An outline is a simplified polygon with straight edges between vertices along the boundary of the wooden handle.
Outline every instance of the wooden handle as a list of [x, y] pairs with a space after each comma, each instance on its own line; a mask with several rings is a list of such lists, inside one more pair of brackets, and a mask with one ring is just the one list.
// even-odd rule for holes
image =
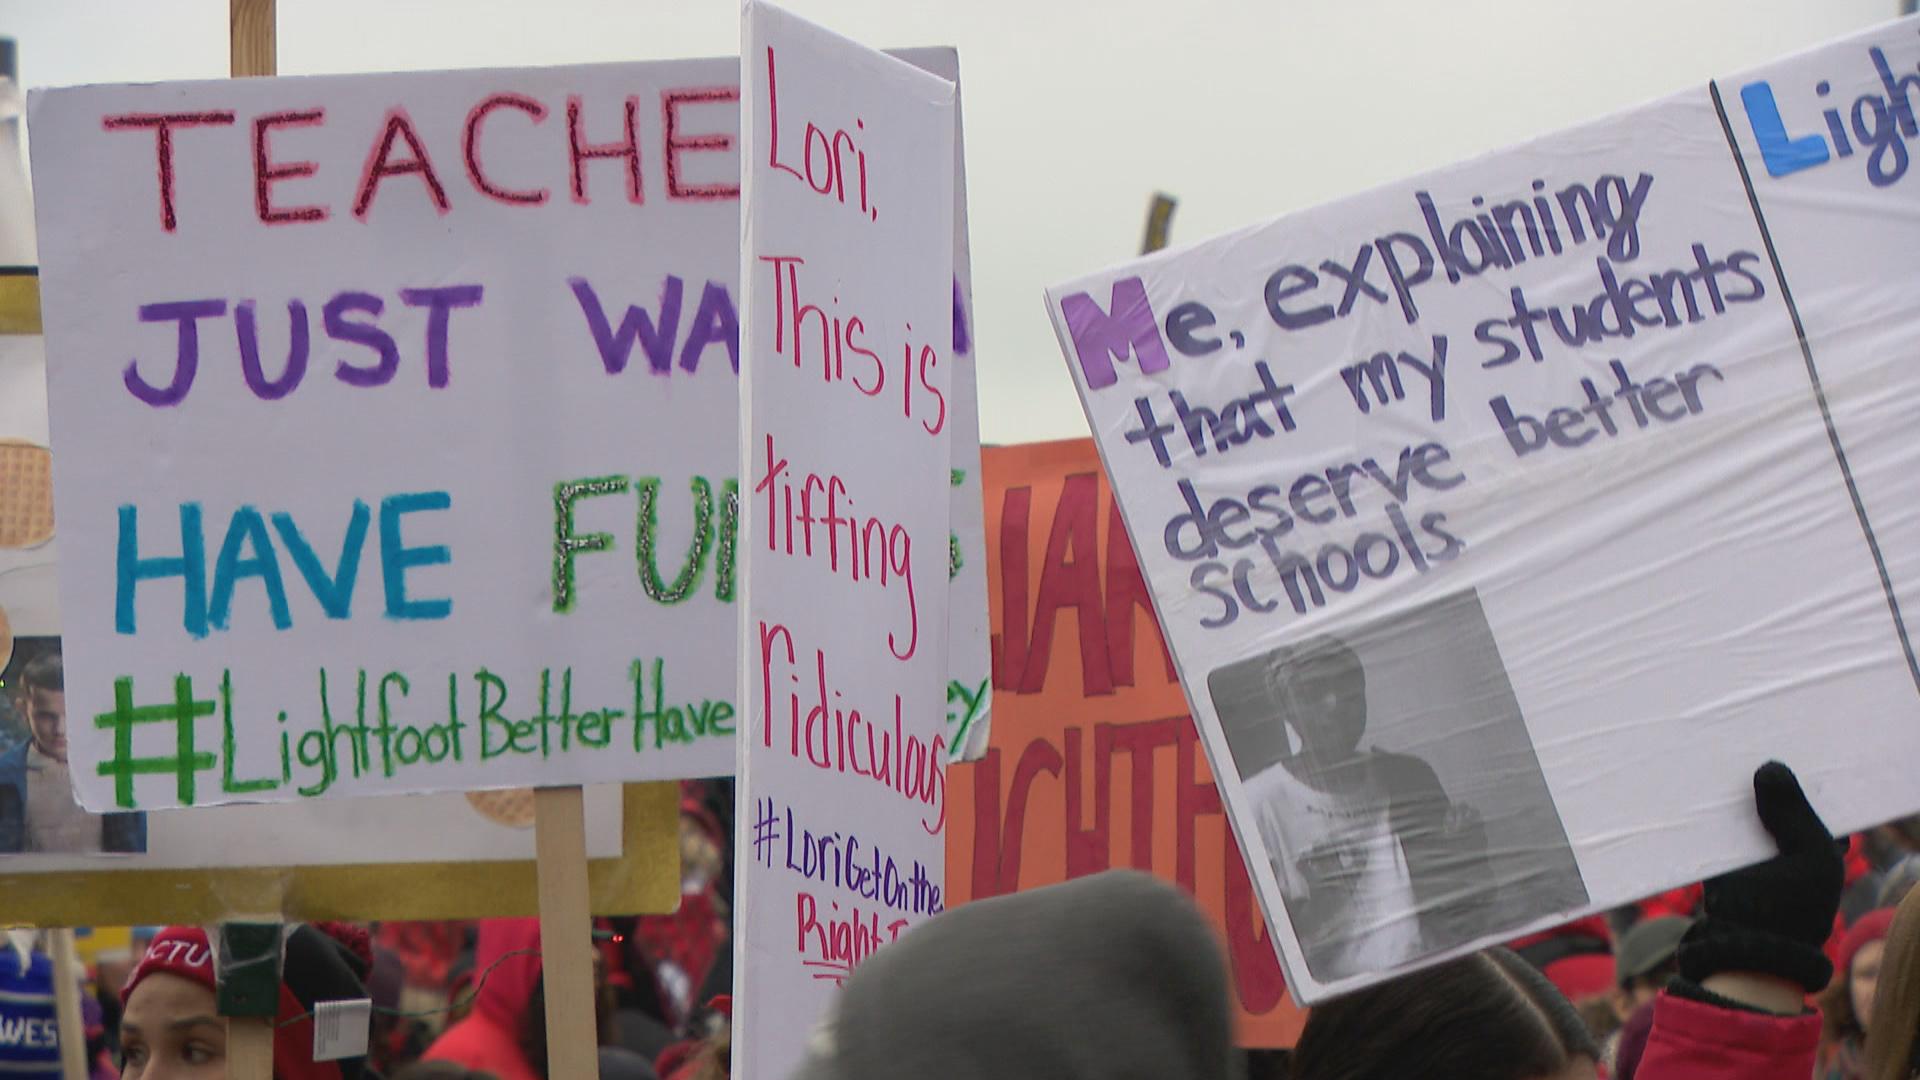
[[[276, 0], [230, 0], [230, 73], [231, 77], [270, 76], [276, 74]], [[227, 1080], [272, 1080], [274, 1028], [270, 1019], [228, 1018]]]
[[274, 1031], [271, 1021], [265, 1019], [239, 1018], [228, 1018], [227, 1071], [228, 1080], [273, 1080], [273, 1049]]
[[271, 76], [276, 74], [276, 0], [230, 0], [230, 76], [235, 77]]
[[535, 790], [536, 853], [547, 1028], [548, 1075], [555, 1078], [595, 1080], [599, 1077], [595, 991], [582, 789], [576, 786]]
[[72, 929], [61, 928], [50, 931], [50, 942], [53, 962], [55, 1002], [63, 1080], [88, 1080], [90, 1072], [87, 1066], [85, 1031], [80, 999], [81, 970], [77, 958]]

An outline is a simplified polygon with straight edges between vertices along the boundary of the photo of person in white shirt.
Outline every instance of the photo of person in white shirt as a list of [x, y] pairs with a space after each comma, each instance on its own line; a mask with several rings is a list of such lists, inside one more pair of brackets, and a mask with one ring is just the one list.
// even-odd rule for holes
[[[1484, 879], [1485, 833], [1477, 811], [1450, 799], [1433, 768], [1419, 757], [1364, 747], [1368, 724], [1367, 673], [1357, 653], [1335, 638], [1320, 637], [1265, 657], [1261, 673], [1272, 712], [1254, 724], [1264, 732], [1241, 731], [1235, 748], [1257, 824], [1309, 964], [1318, 978], [1329, 979], [1397, 966], [1447, 943], [1446, 922], [1468, 889]], [[1240, 761], [1243, 746], [1250, 756], [1268, 761]]]

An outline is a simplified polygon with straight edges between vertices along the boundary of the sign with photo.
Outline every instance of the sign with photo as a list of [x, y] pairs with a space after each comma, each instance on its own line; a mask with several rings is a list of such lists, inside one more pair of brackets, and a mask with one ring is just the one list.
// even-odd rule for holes
[[1054, 321], [1296, 997], [1305, 1002], [1761, 858], [1773, 849], [1751, 810], [1751, 774], [1770, 757], [1794, 766], [1835, 831], [1855, 829], [1920, 809], [1906, 766], [1920, 751], [1920, 673], [1907, 622], [1920, 607], [1920, 531], [1912, 478], [1920, 473], [1920, 377], [1909, 361], [1920, 312], [1910, 286], [1920, 265], [1908, 147], [1920, 92], [1920, 23], [1910, 20], [1506, 151], [1054, 287], [1047, 296]]

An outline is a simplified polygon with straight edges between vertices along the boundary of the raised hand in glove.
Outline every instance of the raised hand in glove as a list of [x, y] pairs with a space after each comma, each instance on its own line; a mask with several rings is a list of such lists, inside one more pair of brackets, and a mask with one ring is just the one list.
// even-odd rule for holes
[[1792, 770], [1778, 762], [1769, 762], [1756, 771], [1754, 783], [1759, 819], [1781, 849], [1767, 861], [1714, 878], [1705, 884], [1705, 918], [1689, 931], [1679, 949], [1681, 977], [1698, 985], [1726, 972], [1786, 979], [1811, 994], [1827, 986], [1832, 976], [1832, 965], [1822, 950], [1833, 929], [1844, 884], [1843, 850], [1810, 804]]

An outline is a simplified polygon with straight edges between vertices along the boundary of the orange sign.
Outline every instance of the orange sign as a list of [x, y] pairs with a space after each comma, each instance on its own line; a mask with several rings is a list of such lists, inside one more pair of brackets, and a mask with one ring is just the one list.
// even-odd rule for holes
[[1229, 954], [1242, 1045], [1291, 1046], [1306, 1016], [1289, 999], [1254, 893], [1152, 611], [1149, 596], [1091, 439], [983, 449], [989, 591], [994, 638], [990, 749], [982, 761], [949, 768], [948, 895], [950, 904], [1058, 882], [1109, 868], [1128, 867], [1151, 871], [1193, 893], [1219, 929]]

